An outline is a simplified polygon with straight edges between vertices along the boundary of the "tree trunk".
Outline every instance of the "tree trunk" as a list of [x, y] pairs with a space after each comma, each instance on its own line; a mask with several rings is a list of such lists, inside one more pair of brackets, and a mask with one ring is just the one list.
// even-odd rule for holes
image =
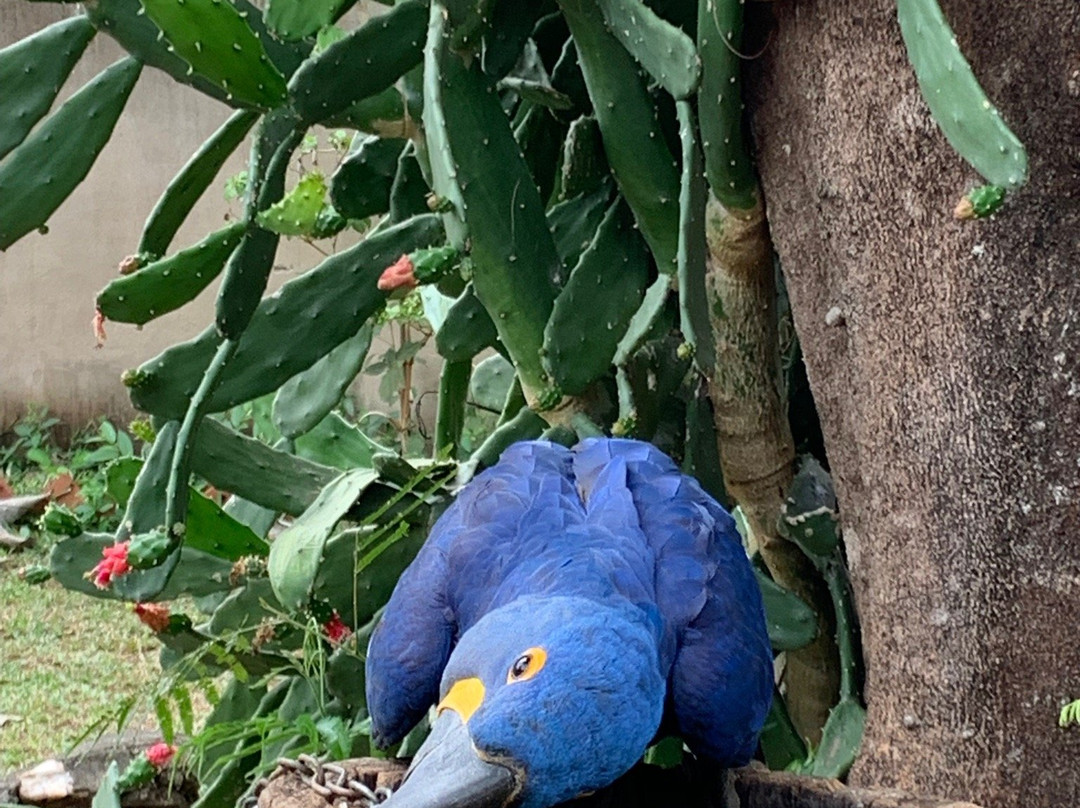
[[774, 244], [780, 254], [836, 481], [867, 657], [868, 732], [851, 780], [975, 800], [991, 808], [1080, 805], [1080, 729], [1060, 730], [1055, 723], [1061, 703], [1080, 694], [1080, 193], [1080, 5], [1075, 1], [941, 0], [961, 47], [987, 91], [1030, 151], [1031, 180], [992, 221], [954, 222], [954, 204], [980, 179], [948, 146], [921, 99], [901, 41], [893, 0], [777, 0], [777, 29], [764, 56], [750, 66], [753, 124]]

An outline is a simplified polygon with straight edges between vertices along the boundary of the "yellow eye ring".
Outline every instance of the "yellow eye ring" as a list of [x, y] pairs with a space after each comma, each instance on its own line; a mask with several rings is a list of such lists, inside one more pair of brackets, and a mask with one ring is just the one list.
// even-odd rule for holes
[[546, 651], [539, 647], [532, 647], [523, 652], [512, 664], [507, 675], [507, 683], [521, 682], [532, 678], [544, 667], [547, 657]]

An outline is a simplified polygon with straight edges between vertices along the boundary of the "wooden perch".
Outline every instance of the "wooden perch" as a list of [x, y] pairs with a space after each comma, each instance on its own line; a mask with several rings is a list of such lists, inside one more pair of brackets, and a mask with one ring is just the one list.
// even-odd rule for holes
[[[566, 804], [578, 808], [655, 808], [659, 805], [678, 805], [682, 808], [706, 807], [719, 808], [980, 808], [972, 803], [919, 797], [900, 791], [850, 788], [835, 780], [772, 771], [756, 766], [733, 770], [725, 799], [716, 794], [703, 795], [700, 774], [692, 766], [668, 769], [639, 765], [609, 788]], [[258, 792], [258, 808], [329, 808], [334, 798], [323, 796], [302, 780], [299, 773], [279, 769]], [[373, 790], [378, 787], [397, 788], [407, 768], [406, 761], [361, 758], [340, 762], [338, 766]]]

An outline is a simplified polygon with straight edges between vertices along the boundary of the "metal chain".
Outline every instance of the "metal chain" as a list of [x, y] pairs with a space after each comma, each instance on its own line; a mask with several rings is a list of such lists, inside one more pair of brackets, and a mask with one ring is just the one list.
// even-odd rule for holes
[[249, 797], [244, 800], [243, 808], [256, 808], [259, 795], [271, 781], [290, 773], [297, 774], [302, 782], [337, 808], [374, 808], [388, 799], [393, 791], [386, 787], [371, 789], [358, 779], [349, 777], [347, 771], [341, 766], [331, 762], [324, 762], [313, 756], [302, 753], [297, 759], [278, 758], [277, 767], [271, 775], [258, 781]]

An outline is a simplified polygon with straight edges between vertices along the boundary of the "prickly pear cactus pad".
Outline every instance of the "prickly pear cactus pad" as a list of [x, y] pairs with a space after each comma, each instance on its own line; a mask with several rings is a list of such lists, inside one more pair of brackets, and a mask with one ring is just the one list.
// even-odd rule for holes
[[898, 0], [897, 9], [902, 34], [923, 95], [937, 123], [954, 149], [991, 183], [1008, 188], [1017, 188], [1027, 180], [1027, 154], [1023, 145], [1010, 129], [980, 86], [936, 0]]
[[192, 69], [222, 88], [228, 96], [240, 103], [271, 110], [284, 100], [286, 93], [285, 79], [269, 58], [260, 39], [233, 3], [221, 0], [140, 0], [147, 15], [160, 29], [163, 35], [178, 55], [191, 65]]

